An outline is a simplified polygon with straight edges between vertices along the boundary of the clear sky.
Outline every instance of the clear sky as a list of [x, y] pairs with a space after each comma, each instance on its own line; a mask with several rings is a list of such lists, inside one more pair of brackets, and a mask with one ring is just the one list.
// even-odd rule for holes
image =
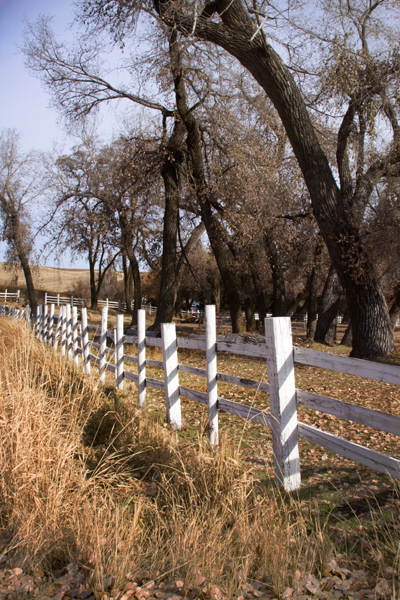
[[[24, 20], [34, 21], [41, 15], [54, 15], [52, 26], [59, 39], [72, 39], [73, 34], [69, 27], [73, 19], [73, 0], [0, 0], [0, 128], [15, 128], [20, 134], [22, 150], [36, 149], [42, 151], [51, 151], [55, 142], [62, 144], [66, 137], [62, 122], [56, 110], [49, 107], [50, 95], [43, 88], [41, 82], [30, 74], [24, 65], [24, 58], [18, 47], [22, 45], [25, 25]], [[102, 131], [111, 133], [117, 122], [112, 109], [108, 108], [103, 111]], [[87, 268], [86, 262], [80, 258], [72, 264], [77, 268]], [[5, 243], [0, 242], [0, 261], [4, 260]], [[62, 261], [60, 266], [70, 266], [70, 257], [66, 256]], [[55, 267], [59, 263], [50, 258], [45, 264]], [[44, 244], [42, 238], [38, 245]]]

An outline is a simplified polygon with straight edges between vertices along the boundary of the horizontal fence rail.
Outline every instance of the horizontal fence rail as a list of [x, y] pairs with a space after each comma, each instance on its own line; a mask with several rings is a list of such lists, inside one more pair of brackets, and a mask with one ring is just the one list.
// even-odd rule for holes
[[[98, 366], [100, 379], [105, 382], [105, 371], [114, 372], [117, 389], [123, 389], [124, 378], [138, 384], [138, 404], [143, 407], [146, 402], [146, 387], [154, 388], [165, 392], [167, 421], [178, 430], [181, 426], [180, 396], [208, 407], [210, 445], [218, 444], [218, 412], [225, 412], [268, 427], [272, 430], [275, 478], [289, 492], [300, 488], [299, 438], [320, 446], [335, 453], [400, 479], [400, 460], [383, 454], [298, 421], [297, 406], [305, 407], [396, 435], [400, 435], [400, 417], [295, 388], [294, 364], [297, 363], [345, 373], [400, 386], [400, 367], [345, 357], [292, 346], [290, 317], [265, 318], [265, 343], [248, 343], [243, 336], [216, 336], [216, 315], [214, 306], [206, 306], [206, 336], [176, 337], [175, 324], [164, 324], [160, 338], [146, 336], [145, 309], [138, 310], [138, 335], [125, 335], [123, 329], [123, 315], [117, 315], [117, 326], [112, 330], [107, 329], [108, 307], [102, 307], [101, 327], [88, 324], [86, 307], [82, 308], [82, 320], [78, 322], [76, 306], [61, 305], [57, 315], [53, 304], [38, 307], [34, 328], [36, 336], [56, 350], [61, 344], [61, 353], [77, 365], [80, 357], [86, 373], [90, 374], [90, 362]], [[217, 356], [219, 352], [266, 359], [268, 369], [268, 383], [220, 373], [217, 369]], [[270, 410], [259, 409], [218, 396], [218, 381], [268, 393], [270, 397]], [[181, 348], [201, 350], [206, 353], [206, 369], [180, 364], [177, 351]], [[179, 384], [179, 372], [207, 379], [207, 392], [202, 392]], [[0, 314], [29, 322], [29, 312], [1, 306]], [[160, 347], [163, 355], [162, 361], [146, 359], [146, 347]], [[163, 380], [146, 377], [146, 367], [162, 368]], [[124, 348], [134, 344], [138, 349], [137, 357], [124, 353]], [[137, 364], [137, 374], [125, 369], [124, 362]], [[91, 347], [98, 350], [98, 356], [90, 351]], [[89, 333], [94, 334], [95, 339], [89, 340]], [[108, 339], [115, 347], [107, 346]]]
[[20, 296], [20, 290], [17, 290], [17, 292], [10, 292], [9, 293], [7, 289], [3, 292], [0, 292], [0, 301], [2, 298], [5, 302], [9, 301], [10, 302], [14, 301], [14, 302], [19, 300]]

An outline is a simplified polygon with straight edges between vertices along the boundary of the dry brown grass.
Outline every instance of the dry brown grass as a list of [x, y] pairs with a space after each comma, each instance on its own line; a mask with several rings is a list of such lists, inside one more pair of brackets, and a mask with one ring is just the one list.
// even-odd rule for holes
[[331, 553], [331, 545], [318, 512], [304, 513], [297, 501], [261, 484], [240, 460], [238, 450], [223, 441], [217, 454], [211, 452], [201, 437], [193, 443], [179, 443], [177, 434], [136, 410], [128, 401], [120, 398], [116, 409], [112, 392], [107, 396], [96, 383], [36, 341], [25, 328], [2, 318], [0, 322], [0, 524], [3, 531], [13, 534], [9, 546], [13, 546], [32, 563], [49, 569], [74, 560], [90, 569], [94, 583], [111, 574], [115, 576], [117, 586], [130, 574], [140, 572], [150, 578], [182, 576], [189, 585], [198, 572], [223, 587], [229, 598], [247, 578], [268, 581], [278, 593], [291, 583], [296, 569], [318, 572]]

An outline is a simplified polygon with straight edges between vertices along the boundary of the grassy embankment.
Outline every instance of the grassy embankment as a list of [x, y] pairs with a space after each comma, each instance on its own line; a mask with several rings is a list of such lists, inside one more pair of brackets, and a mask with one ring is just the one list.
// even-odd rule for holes
[[[177, 433], [165, 426], [161, 392], [149, 389], [147, 409], [137, 410], [135, 386], [128, 384], [123, 392], [115, 393], [111, 376], [101, 389], [94, 378], [87, 377], [32, 338], [24, 326], [0, 319], [0, 523], [4, 536], [5, 551], [13, 546], [33, 564], [49, 569], [72, 561], [87, 567], [95, 583], [113, 574], [119, 587], [131, 574], [140, 572], [150, 579], [182, 576], [188, 586], [199, 572], [222, 587], [227, 596], [232, 598], [242, 582], [250, 579], [268, 581], [277, 595], [294, 583], [296, 570], [322, 575], [323, 565], [334, 557], [352, 567], [369, 565], [378, 575], [389, 565], [399, 568], [399, 529], [397, 485], [383, 477], [315, 448], [302, 444], [304, 486], [301, 493], [292, 498], [278, 491], [271, 480], [271, 443], [269, 431], [221, 414], [222, 445], [216, 455], [207, 448], [205, 409], [183, 401], [184, 431]], [[360, 387], [347, 377], [339, 381], [335, 373], [330, 380], [306, 368], [298, 370], [297, 386], [360, 399]], [[394, 387], [373, 382], [374, 388], [363, 387], [369, 405], [377, 396], [399, 415], [398, 394], [393, 398]], [[226, 390], [221, 386], [220, 393], [265, 407], [266, 399], [260, 394]], [[264, 364], [240, 359], [240, 372], [257, 379], [266, 376]], [[238, 359], [226, 354], [219, 362], [220, 371], [239, 373]], [[184, 353], [180, 361], [198, 365], [205, 359], [200, 353]], [[364, 498], [366, 490], [375, 487], [384, 500], [378, 504]], [[400, 455], [393, 439], [376, 442], [385, 444], [393, 455]], [[324, 417], [305, 412], [299, 417], [310, 422]], [[325, 428], [342, 428], [332, 419], [326, 418]], [[354, 429], [352, 435], [368, 435]], [[154, 348], [152, 358], [160, 358]], [[195, 384], [184, 379], [181, 384]]]

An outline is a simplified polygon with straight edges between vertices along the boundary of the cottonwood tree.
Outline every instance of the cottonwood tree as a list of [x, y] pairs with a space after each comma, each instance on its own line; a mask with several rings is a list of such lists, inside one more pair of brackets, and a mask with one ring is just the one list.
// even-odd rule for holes
[[33, 248], [32, 225], [31, 211], [34, 203], [43, 192], [43, 188], [40, 179], [40, 164], [37, 156], [34, 152], [24, 153], [20, 150], [19, 135], [14, 129], [7, 129], [0, 131], [0, 215], [2, 222], [1, 238], [7, 243], [7, 256], [9, 261], [13, 262], [18, 261], [23, 269], [26, 283], [28, 296], [32, 314], [36, 315], [37, 302], [30, 264], [30, 258]]
[[112, 267], [117, 257], [120, 253], [120, 249], [116, 247], [110, 221], [98, 196], [103, 188], [101, 177], [102, 166], [96, 163], [96, 156], [91, 142], [87, 140], [85, 144], [75, 148], [71, 154], [62, 156], [58, 158], [52, 173], [47, 176], [51, 179], [54, 196], [54, 202], [50, 207], [50, 216], [46, 221], [45, 228], [51, 233], [50, 246], [60, 253], [70, 249], [73, 258], [77, 255], [86, 257], [89, 264], [91, 307], [97, 309], [99, 296], [105, 276]]
[[[389, 172], [398, 170], [400, 151], [398, 140], [397, 107], [386, 86], [378, 86], [380, 80], [391, 80], [391, 73], [398, 73], [398, 53], [390, 48], [385, 60], [380, 60], [371, 70], [367, 37], [372, 19], [384, 10], [381, 21], [387, 18], [391, 10], [397, 18], [399, 8], [388, 0], [361, 0], [348, 3], [348, 16], [339, 15], [339, 19], [352, 22], [358, 35], [355, 68], [350, 74], [365, 84], [357, 86], [360, 93], [350, 99], [339, 129], [336, 166], [330, 164], [313, 123], [307, 105], [308, 97], [292, 70], [271, 44], [268, 38], [271, 24], [271, 37], [278, 35], [272, 24], [281, 18], [281, 6], [257, 5], [251, 8], [241, 0], [216, 0], [200, 3], [176, 3], [171, 1], [135, 2], [124, 0], [92, 0], [81, 3], [83, 15], [90, 28], [109, 26], [117, 37], [123, 36], [125, 28], [136, 21], [141, 10], [150, 13], [184, 36], [196, 38], [221, 47], [237, 59], [254, 77], [271, 100], [279, 114], [304, 177], [311, 199], [314, 214], [340, 280], [345, 291], [353, 329], [353, 355], [359, 357], [384, 355], [393, 349], [393, 335], [386, 303], [360, 236], [359, 214], [377, 180]], [[349, 136], [354, 127], [358, 104], [367, 105], [379, 98], [381, 113], [392, 128], [392, 142], [386, 153], [360, 172], [354, 183], [349, 176], [348, 161]], [[306, 3], [309, 18], [311, 3]], [[339, 172], [339, 184], [335, 176], [337, 168]], [[304, 68], [300, 75], [304, 77], [307, 72]], [[333, 41], [336, 31], [329, 41]]]
[[[98, 55], [104, 49], [96, 36], [84, 40], [78, 48], [71, 50], [56, 42], [50, 26], [50, 19], [43, 18], [34, 25], [30, 26], [24, 51], [27, 57], [28, 65], [44, 82], [53, 96], [56, 106], [69, 119], [83, 118], [102, 103], [118, 100], [125, 100], [156, 112], [160, 118], [158, 157], [155, 158], [164, 185], [164, 207], [161, 282], [156, 319], [153, 327], [159, 329], [162, 322], [168, 322], [172, 320], [176, 298], [179, 272], [178, 241], [178, 228], [180, 204], [179, 171], [183, 158], [183, 147], [186, 129], [180, 119], [175, 118], [175, 107], [174, 96], [168, 101], [168, 94], [163, 94], [166, 103], [162, 103], [151, 100], [150, 93], [136, 94], [128, 90], [129, 86], [113, 83], [111, 72], [103, 72], [98, 60]], [[163, 79], [158, 77], [158, 70], [151, 64], [144, 68], [143, 62], [132, 59], [125, 70], [135, 72], [134, 86], [147, 89], [146, 80], [155, 86], [163, 88]], [[196, 227], [192, 232], [196, 239], [199, 233]]]

